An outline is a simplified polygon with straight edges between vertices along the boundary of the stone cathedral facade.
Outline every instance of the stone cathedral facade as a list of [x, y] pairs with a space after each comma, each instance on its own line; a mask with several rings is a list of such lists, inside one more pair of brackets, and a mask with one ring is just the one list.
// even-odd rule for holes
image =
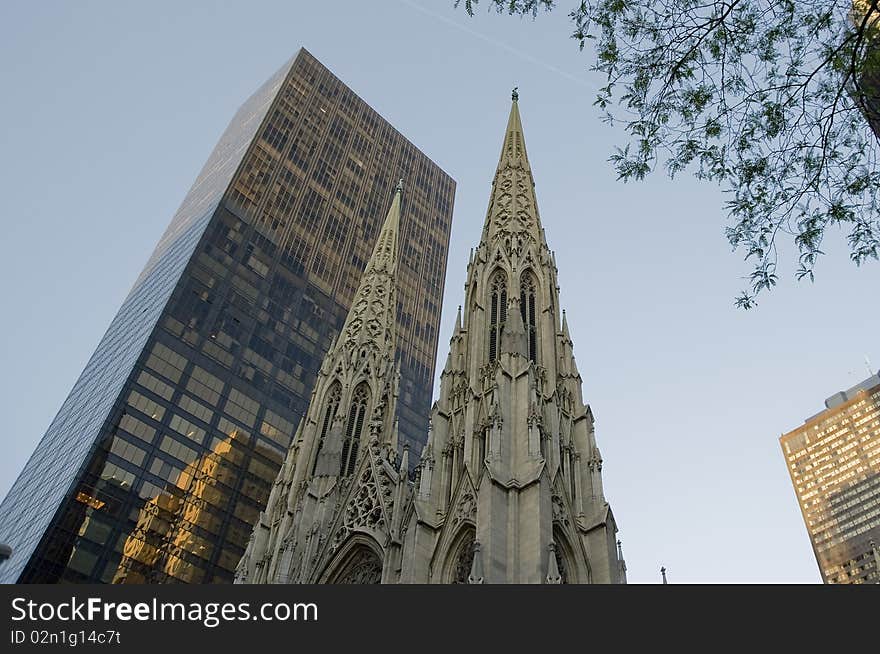
[[410, 479], [408, 449], [399, 455], [395, 413], [399, 375], [395, 363], [396, 265], [402, 191], [398, 188], [344, 328], [325, 358], [310, 403], [236, 574], [237, 583], [626, 583], [626, 569], [616, 537], [617, 525], [602, 488], [602, 457], [596, 443], [591, 408], [583, 403], [580, 378], [564, 313], [560, 308], [556, 266], [540, 221], [515, 92], [480, 243], [469, 261], [464, 310], [459, 309], [437, 401], [432, 409], [427, 443]]

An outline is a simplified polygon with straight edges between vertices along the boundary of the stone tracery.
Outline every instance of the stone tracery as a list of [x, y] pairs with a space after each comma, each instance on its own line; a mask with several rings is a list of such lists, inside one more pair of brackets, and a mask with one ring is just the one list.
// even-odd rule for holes
[[338, 573], [332, 577], [331, 583], [338, 584], [381, 584], [382, 565], [377, 555], [366, 546], [360, 546], [355, 548], [348, 558], [342, 564]]

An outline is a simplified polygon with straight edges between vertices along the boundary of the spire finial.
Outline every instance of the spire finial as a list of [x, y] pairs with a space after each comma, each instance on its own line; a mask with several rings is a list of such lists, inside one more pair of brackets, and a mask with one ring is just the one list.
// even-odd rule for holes
[[871, 550], [873, 555], [875, 566], [876, 579], [877, 579], [876, 583], [880, 584], [880, 550], [877, 546], [873, 538], [872, 538], [870, 542]]
[[[407, 477], [408, 473], [409, 459], [409, 443], [405, 442], [403, 448], [403, 453], [401, 457], [401, 462], [399, 468], [399, 478], [401, 482], [404, 482]], [[395, 430], [397, 427], [395, 423]]]
[[405, 181], [401, 177], [398, 181], [396, 188], [396, 192], [402, 194], [403, 186], [403, 182]]
[[556, 545], [552, 540], [548, 546], [549, 551], [548, 564], [548, 572], [545, 579], [548, 584], [562, 584], [563, 580], [559, 568], [556, 553]]
[[473, 558], [470, 573], [468, 577], [468, 584], [483, 584], [484, 582], [482, 559], [481, 550], [481, 545], [479, 541], [475, 541], [472, 546]]
[[513, 102], [517, 102], [519, 96], [518, 91], [518, 87], [514, 87], [511, 94], [512, 100]]

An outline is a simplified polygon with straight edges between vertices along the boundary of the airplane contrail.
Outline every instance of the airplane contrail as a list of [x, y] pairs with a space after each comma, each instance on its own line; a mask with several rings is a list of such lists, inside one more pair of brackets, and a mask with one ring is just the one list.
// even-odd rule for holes
[[513, 47], [504, 42], [488, 36], [480, 32], [467, 27], [443, 15], [430, 10], [411, 0], [398, 0], [402, 3], [428, 16], [443, 22], [483, 41], [506, 51], [526, 61], [544, 68], [586, 88], [593, 88], [588, 83], [577, 77], [546, 62], [536, 58], [521, 50]]

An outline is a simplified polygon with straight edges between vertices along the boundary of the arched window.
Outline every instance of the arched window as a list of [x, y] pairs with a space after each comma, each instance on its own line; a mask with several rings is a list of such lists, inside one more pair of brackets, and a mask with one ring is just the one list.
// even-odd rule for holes
[[561, 578], [560, 584], [569, 584], [568, 576], [567, 561], [565, 555], [558, 549], [556, 553], [558, 570]]
[[488, 452], [488, 442], [490, 427], [488, 426], [484, 426], [475, 431], [474, 435], [475, 441], [475, 445], [474, 450], [477, 457], [475, 464], [478, 471], [482, 469]]
[[474, 553], [475, 531], [470, 527], [461, 538], [455, 553], [455, 557], [452, 564], [450, 584], [468, 584], [471, 571], [473, 565]]
[[536, 284], [533, 275], [528, 271], [523, 274], [520, 284], [520, 305], [522, 322], [528, 339], [529, 354], [529, 358], [537, 364], [536, 346], [537, 340], [536, 335], [537, 331], [536, 312]]
[[339, 404], [341, 392], [341, 386], [337, 381], [331, 388], [327, 396], [328, 397], [323, 419], [321, 423], [321, 429], [317, 445], [312, 468], [312, 474], [314, 475], [320, 453], [327, 435], [337, 411]]
[[553, 538], [556, 546], [555, 551], [558, 569], [561, 579], [560, 583], [565, 584], [578, 583], [578, 578], [576, 570], [571, 567], [572, 558], [573, 554], [567, 539], [557, 527], [553, 528]]
[[340, 465], [340, 477], [351, 475], [354, 471], [360, 440], [362, 434], [369, 395], [366, 384], [360, 384], [355, 391], [349, 409]]
[[450, 446], [447, 451], [444, 458], [446, 475], [445, 484], [447, 494], [446, 503], [447, 511], [451, 511], [451, 505], [454, 488], [454, 472], [455, 456], [454, 447]]
[[493, 361], [497, 358], [498, 350], [501, 340], [501, 336], [506, 319], [507, 301], [507, 285], [506, 278], [503, 272], [499, 271], [493, 276], [490, 286], [489, 355], [489, 360]]
[[333, 584], [381, 584], [382, 564], [379, 558], [370, 548], [363, 546], [357, 546], [341, 565], [339, 571], [331, 577]]

